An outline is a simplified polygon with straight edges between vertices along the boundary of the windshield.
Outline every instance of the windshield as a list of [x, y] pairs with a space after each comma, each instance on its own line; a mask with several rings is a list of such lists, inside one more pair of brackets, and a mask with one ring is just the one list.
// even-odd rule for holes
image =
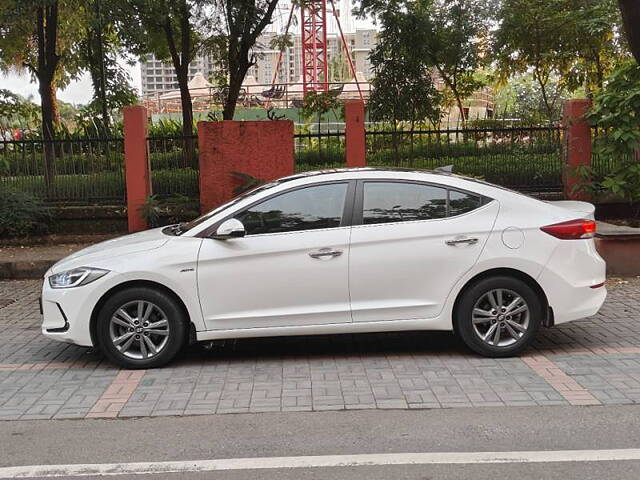
[[281, 182], [272, 182], [260, 186], [236, 197], [230, 201], [189, 222], [180, 225], [180, 234], [184, 233], [206, 221], [215, 215], [249, 197], [261, 192], [277, 186]]

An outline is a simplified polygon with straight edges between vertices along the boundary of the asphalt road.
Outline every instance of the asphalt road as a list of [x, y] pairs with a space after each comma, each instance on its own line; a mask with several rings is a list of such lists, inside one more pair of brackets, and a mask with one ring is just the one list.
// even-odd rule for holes
[[[595, 407], [545, 407], [475, 408], [409, 411], [382, 410], [303, 413], [272, 413], [213, 416], [94, 420], [0, 422], [0, 467], [35, 465], [116, 464], [136, 462], [151, 462], [141, 474], [131, 475], [124, 473], [112, 478], [159, 479], [292, 479], [311, 478], [378, 479], [492, 479], [499, 478], [538, 479], [636, 479], [640, 477], [640, 449], [631, 455], [632, 460], [596, 461], [600, 451], [640, 448], [640, 406], [600, 406]], [[393, 456], [400, 464], [387, 464], [383, 454], [425, 453], [438, 458], [438, 452], [471, 452], [496, 452], [491, 458], [509, 457], [510, 452], [589, 450], [580, 461], [571, 461], [571, 453], [562, 461], [542, 461], [518, 463], [479, 463], [470, 456], [467, 464], [427, 463], [416, 465], [402, 464], [403, 455]], [[232, 470], [220, 471], [144, 474], [158, 466], [155, 462], [178, 461], [199, 461], [239, 458], [251, 460], [236, 462]], [[296, 468], [280, 465], [284, 461], [275, 459], [276, 469], [253, 468], [267, 457], [297, 457], [305, 461], [326, 455], [340, 456], [334, 465]], [[361, 453], [377, 455], [373, 466], [351, 466]]]

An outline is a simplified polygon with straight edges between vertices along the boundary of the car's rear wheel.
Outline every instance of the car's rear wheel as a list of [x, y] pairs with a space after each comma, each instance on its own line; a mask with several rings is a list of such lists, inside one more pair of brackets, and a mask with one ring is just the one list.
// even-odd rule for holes
[[515, 277], [497, 276], [483, 279], [473, 284], [463, 292], [456, 309], [455, 315], [456, 331], [470, 349], [482, 355], [492, 357], [502, 357], [514, 355], [522, 351], [531, 343], [542, 323], [544, 310], [543, 303], [536, 292], [525, 282]]
[[98, 314], [97, 332], [99, 344], [104, 354], [113, 362], [125, 368], [154, 368], [165, 364], [174, 358], [184, 343], [187, 321], [184, 311], [171, 296], [153, 288], [137, 287], [118, 292], [107, 300]]

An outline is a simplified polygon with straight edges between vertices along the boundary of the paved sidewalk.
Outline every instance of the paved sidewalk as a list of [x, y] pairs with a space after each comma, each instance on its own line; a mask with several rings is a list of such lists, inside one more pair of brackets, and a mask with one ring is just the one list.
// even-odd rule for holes
[[241, 412], [472, 407], [479, 406], [579, 405], [640, 403], [640, 279], [610, 282], [608, 301], [596, 317], [542, 331], [534, 348], [521, 357], [497, 360], [482, 358], [469, 353], [451, 333], [421, 332], [238, 340], [206, 353], [193, 348], [168, 367], [147, 371], [120, 371], [93, 351], [48, 340], [40, 334], [40, 318], [37, 305], [40, 283], [36, 281], [0, 281], [0, 414], [0, 419], [27, 419], [185, 415]]

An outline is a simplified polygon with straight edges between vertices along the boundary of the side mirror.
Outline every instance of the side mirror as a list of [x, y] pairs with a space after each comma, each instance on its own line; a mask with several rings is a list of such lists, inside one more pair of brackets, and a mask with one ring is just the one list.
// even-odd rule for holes
[[234, 218], [225, 221], [219, 226], [215, 234], [210, 237], [218, 240], [225, 240], [235, 238], [239, 238], [244, 237], [246, 233], [245, 228], [241, 221]]

